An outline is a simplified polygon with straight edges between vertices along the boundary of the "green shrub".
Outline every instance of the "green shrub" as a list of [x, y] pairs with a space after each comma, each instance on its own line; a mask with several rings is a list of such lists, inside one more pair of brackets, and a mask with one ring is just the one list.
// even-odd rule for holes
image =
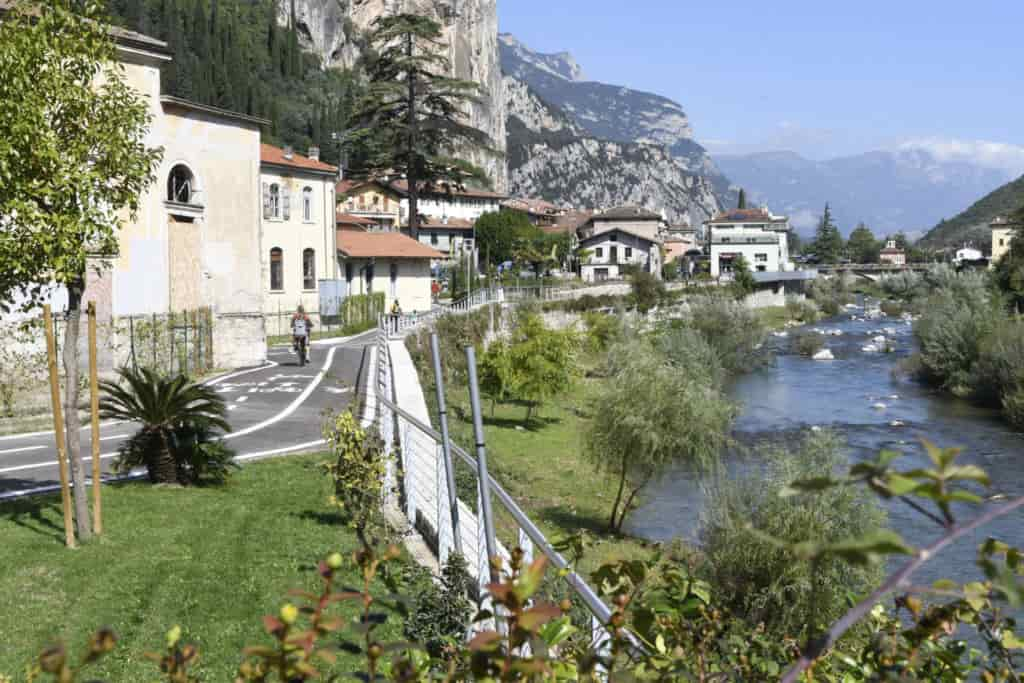
[[653, 274], [636, 269], [629, 276], [631, 287], [631, 301], [640, 313], [646, 313], [663, 302], [666, 292], [664, 283]]
[[763, 622], [773, 636], [801, 637], [815, 633], [846, 612], [850, 596], [863, 596], [875, 588], [883, 575], [883, 567], [854, 565], [836, 557], [819, 559], [816, 565], [796, 559], [785, 547], [766, 538], [778, 539], [786, 543], [815, 542], [837, 542], [866, 535], [883, 527], [886, 513], [866, 490], [852, 487], [836, 487], [820, 493], [788, 497], [780, 495], [792, 481], [834, 476], [846, 463], [840, 439], [831, 432], [809, 433], [794, 451], [769, 451], [764, 466], [755, 466], [737, 479], [723, 476], [707, 488], [706, 507], [699, 534], [706, 560], [701, 569], [713, 586], [721, 604], [753, 626]]
[[387, 463], [382, 442], [376, 433], [367, 432], [360, 426], [351, 411], [346, 410], [335, 417], [324, 427], [324, 436], [335, 462], [324, 464], [324, 470], [333, 479], [334, 491], [331, 502], [338, 507], [349, 523], [361, 536], [372, 527], [380, 527], [383, 523], [382, 503], [385, 491]]
[[845, 277], [838, 277], [826, 278], [820, 277], [810, 282], [806, 293], [819, 307], [826, 316], [833, 316], [838, 315], [844, 305], [852, 302], [853, 298], [850, 290], [851, 284]]
[[1024, 430], [1024, 387], [1019, 387], [1003, 395], [1002, 406], [1003, 414], [1006, 419], [1015, 429]]
[[923, 278], [920, 274], [914, 271], [901, 271], [892, 275], [882, 278], [878, 284], [882, 291], [891, 298], [909, 302], [924, 293]]
[[813, 300], [801, 299], [794, 296], [789, 296], [786, 300], [785, 308], [790, 319], [799, 321], [805, 323], [812, 323], [816, 321], [820, 315], [820, 310]]
[[1004, 314], [1000, 307], [991, 301], [984, 290], [960, 289], [945, 289], [929, 299], [924, 313], [915, 326], [915, 331], [920, 347], [920, 360], [925, 379], [942, 387], [958, 396], [965, 397], [974, 394], [978, 384], [974, 366], [979, 358], [983, 341], [996, 328]]
[[586, 330], [586, 345], [591, 352], [602, 352], [607, 350], [610, 345], [623, 334], [623, 325], [619, 316], [592, 312], [588, 312], [583, 314], [583, 319]]
[[904, 311], [904, 306], [900, 302], [891, 300], [881, 301], [879, 306], [883, 314], [890, 317], [898, 317], [902, 315]]
[[698, 368], [703, 369], [711, 386], [718, 387], [725, 381], [726, 373], [716, 349], [697, 330], [679, 325], [672, 325], [657, 333], [653, 339], [655, 347], [671, 365], [685, 372], [693, 372]]
[[973, 389], [975, 398], [989, 405], [1005, 405], [1004, 397], [1015, 393], [1024, 383], [1024, 320], [1003, 318], [997, 321], [991, 331], [981, 343], [977, 362], [974, 368]]
[[469, 596], [473, 581], [468, 571], [468, 565], [461, 555], [452, 552], [443, 568], [440, 582], [436, 583], [429, 569], [419, 565], [409, 564], [405, 566], [403, 580], [405, 593], [412, 598], [403, 627], [405, 636], [413, 642], [421, 644], [431, 656], [440, 659], [450, 659], [460, 648], [468, 628], [473, 609]]
[[825, 338], [821, 333], [810, 331], [802, 331], [795, 336], [793, 340], [793, 348], [799, 354], [805, 356], [812, 356], [825, 347]]
[[689, 302], [689, 313], [685, 322], [701, 334], [716, 351], [722, 365], [729, 374], [738, 374], [747, 372], [761, 364], [764, 358], [761, 347], [767, 336], [767, 331], [757, 312], [748, 308], [742, 304], [725, 297], [711, 295], [695, 297]]

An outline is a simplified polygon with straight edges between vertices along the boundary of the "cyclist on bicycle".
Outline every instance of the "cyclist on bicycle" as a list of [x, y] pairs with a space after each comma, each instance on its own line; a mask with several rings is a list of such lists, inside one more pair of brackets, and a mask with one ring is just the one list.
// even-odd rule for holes
[[293, 340], [293, 350], [298, 351], [300, 346], [300, 342], [304, 342], [308, 353], [310, 337], [313, 328], [313, 324], [311, 320], [304, 310], [303, 306], [299, 305], [296, 312], [292, 318], [291, 325]]

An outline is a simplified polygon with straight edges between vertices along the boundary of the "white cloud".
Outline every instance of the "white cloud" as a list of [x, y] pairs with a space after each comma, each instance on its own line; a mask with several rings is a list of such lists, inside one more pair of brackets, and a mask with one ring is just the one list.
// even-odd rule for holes
[[1024, 147], [1006, 143], [976, 140], [977, 141], [949, 139], [929, 138], [928, 139], [910, 140], [899, 145], [899, 149], [904, 150], [920, 149], [928, 152], [938, 160], [944, 162], [968, 162], [984, 167], [1006, 171], [1015, 177], [1024, 174]]

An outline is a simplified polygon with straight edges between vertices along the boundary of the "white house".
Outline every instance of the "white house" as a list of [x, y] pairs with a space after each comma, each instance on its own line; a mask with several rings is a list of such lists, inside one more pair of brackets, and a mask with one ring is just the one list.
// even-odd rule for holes
[[737, 259], [742, 256], [752, 272], [776, 272], [793, 270], [793, 265], [789, 258], [788, 241], [789, 221], [787, 217], [773, 215], [765, 208], [753, 209], [737, 209], [723, 213], [705, 223], [705, 230], [709, 238], [711, 276], [716, 277], [730, 274]]
[[897, 242], [894, 240], [888, 240], [884, 249], [880, 250], [879, 259], [880, 263], [894, 265], [906, 265], [906, 254], [904, 250], [897, 247]]
[[335, 190], [336, 168], [319, 160], [319, 150], [313, 147], [308, 156], [297, 154], [290, 147], [282, 148], [261, 144], [261, 179], [262, 201], [261, 244], [262, 278], [265, 293], [263, 309], [268, 316], [276, 316], [283, 312], [292, 312], [300, 305], [315, 318], [319, 313], [319, 281], [337, 279]]
[[580, 249], [590, 253], [581, 262], [581, 276], [584, 282], [601, 282], [607, 280], [617, 280], [623, 277], [622, 267], [630, 264], [638, 266], [645, 272], [654, 273], [660, 280], [662, 268], [661, 244], [657, 241], [621, 228], [598, 233], [580, 241]]
[[398, 232], [371, 232], [349, 229], [338, 229], [337, 234], [339, 266], [343, 275], [349, 295], [358, 295], [384, 292], [388, 310], [396, 299], [403, 312], [426, 312], [432, 309], [431, 276], [431, 262], [443, 257], [441, 253]]
[[453, 218], [438, 218], [431, 216], [423, 216], [420, 225], [418, 238], [419, 242], [441, 253], [444, 260], [457, 260], [463, 255], [472, 255], [475, 244], [474, 238], [475, 234], [474, 222], [465, 219]]
[[[498, 193], [469, 189], [461, 189], [447, 185], [422, 187], [418, 199], [418, 211], [420, 215], [438, 219], [459, 219], [473, 223], [485, 213], [499, 211], [502, 203], [508, 196]], [[408, 225], [409, 213], [408, 184], [405, 180], [391, 182], [390, 187], [401, 197], [400, 210], [401, 222], [403, 226]]]
[[642, 236], [651, 241], [659, 241], [663, 239], [668, 228], [668, 224], [662, 215], [636, 206], [620, 206], [598, 213], [593, 214], [578, 230], [581, 240], [601, 233], [619, 229], [626, 230], [633, 234]]

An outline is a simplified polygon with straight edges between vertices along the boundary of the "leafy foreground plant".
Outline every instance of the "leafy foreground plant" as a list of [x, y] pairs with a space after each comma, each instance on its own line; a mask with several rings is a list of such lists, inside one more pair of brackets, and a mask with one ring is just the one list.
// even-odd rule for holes
[[102, 380], [100, 387], [104, 394], [100, 402], [100, 414], [102, 418], [143, 424], [141, 428], [120, 450], [116, 468], [120, 471], [129, 471], [136, 466], [145, 465], [150, 481], [155, 484], [195, 484], [204, 479], [221, 482], [227, 477], [233, 464], [234, 452], [216, 437], [216, 432], [230, 432], [231, 428], [226, 419], [227, 411], [224, 401], [212, 388], [192, 382], [184, 375], [166, 377], [148, 368], [133, 369], [127, 367], [117, 370], [123, 384]]
[[[319, 593], [295, 591], [276, 614], [263, 617], [267, 642], [246, 649], [236, 680], [300, 683], [314, 679], [341, 680], [334, 666], [341, 651], [357, 654], [362, 665], [347, 676], [367, 681], [419, 682], [424, 681], [773, 681], [796, 659], [782, 681], [962, 681], [976, 675], [983, 681], [1020, 682], [1022, 642], [1002, 608], [1024, 604], [1024, 563], [1020, 550], [991, 539], [980, 546], [978, 558], [988, 580], [959, 586], [947, 581], [928, 587], [915, 587], [911, 575], [953, 541], [994, 519], [1024, 508], [1024, 497], [991, 508], [969, 523], [956, 524], [951, 503], [981, 505], [982, 499], [967, 486], [988, 484], [985, 473], [974, 466], [956, 464], [957, 451], [926, 446], [934, 467], [900, 472], [893, 467], [897, 454], [883, 452], [875, 462], [854, 465], [847, 478], [822, 477], [796, 482], [785, 495], [808, 494], [836, 486], [865, 485], [881, 497], [899, 499], [944, 528], [942, 537], [924, 549], [913, 550], [892, 532], [879, 532], [846, 542], [785, 544], [797, 561], [836, 557], [855, 564], [869, 563], [890, 554], [909, 553], [912, 559], [823, 634], [802, 645], [796, 640], [772, 637], [759, 627], [751, 627], [719, 607], [711, 586], [695, 577], [685, 562], [665, 551], [651, 561], [627, 560], [601, 568], [592, 580], [614, 604], [608, 623], [583, 640], [567, 615], [571, 602], [549, 603], [539, 597], [546, 566], [544, 557], [527, 565], [521, 551], [513, 550], [507, 563], [497, 559], [492, 566], [499, 579], [485, 587], [485, 601], [473, 622], [476, 635], [437, 659], [412, 642], [383, 642], [383, 627], [392, 617], [407, 622], [413, 602], [402, 595], [399, 549], [366, 543], [349, 558], [363, 580], [358, 588], [338, 585], [345, 558], [336, 552], [317, 564], [322, 587]], [[77, 665], [61, 646], [43, 651], [30, 676], [68, 683], [85, 680], [83, 671], [115, 648], [115, 635], [104, 629], [94, 635]], [[193, 669], [201, 653], [182, 640], [177, 626], [169, 631], [164, 652], [147, 655], [160, 670], [162, 680], [177, 683], [198, 681]], [[872, 636], [854, 648], [838, 640], [850, 627], [863, 620]], [[971, 649], [954, 635], [962, 624], [979, 633], [986, 651]], [[892, 614], [879, 603], [889, 594], [898, 594]], [[923, 595], [947, 601], [925, 605]]]

